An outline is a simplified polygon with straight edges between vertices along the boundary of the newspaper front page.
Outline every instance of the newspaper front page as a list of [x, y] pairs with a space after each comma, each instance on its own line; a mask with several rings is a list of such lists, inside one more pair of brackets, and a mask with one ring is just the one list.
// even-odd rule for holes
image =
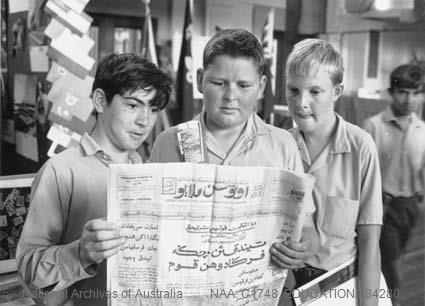
[[107, 268], [110, 305], [276, 305], [288, 271], [270, 263], [270, 246], [277, 241], [299, 240], [304, 221], [306, 202], [310, 201], [314, 180], [313, 176], [281, 170], [277, 168], [220, 166], [209, 164], [181, 163], [163, 163], [165, 164], [111, 165], [108, 192], [108, 220], [116, 223], [125, 239], [125, 243], [116, 255], [108, 259]]

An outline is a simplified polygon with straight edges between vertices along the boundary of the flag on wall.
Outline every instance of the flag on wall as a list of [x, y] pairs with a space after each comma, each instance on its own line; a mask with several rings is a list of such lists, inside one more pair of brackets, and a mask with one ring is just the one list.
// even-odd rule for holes
[[[149, 6], [150, 0], [144, 0], [145, 6], [145, 21], [143, 31], [141, 56], [146, 58], [159, 67], [158, 58], [156, 52], [155, 42], [152, 23], [150, 7]], [[151, 149], [155, 138], [159, 135], [161, 131], [170, 128], [170, 123], [165, 108], [159, 114], [158, 118], [152, 131], [148, 138], [145, 141], [142, 147], [138, 151], [143, 157], [147, 159], [150, 154]]]
[[273, 43], [274, 21], [274, 9], [270, 9], [262, 31], [262, 43], [264, 51], [266, 62], [265, 73], [267, 80], [262, 106], [263, 120], [270, 123], [270, 116], [273, 111], [273, 108], [275, 100], [274, 90], [273, 85], [274, 79], [272, 78], [271, 67], [273, 65], [274, 57]]
[[153, 31], [151, 16], [150, 8], [149, 6], [150, 0], [144, 0], [145, 6], [145, 22], [144, 24], [142, 40], [143, 40], [142, 47], [141, 56], [146, 58], [158, 66], [158, 62], [157, 57], [155, 46], [155, 41]]
[[194, 110], [193, 88], [192, 81], [193, 83], [192, 74], [192, 58], [191, 41], [193, 33], [192, 14], [192, 10], [193, 4], [192, 0], [187, 0], [185, 14], [181, 49], [177, 74], [176, 81], [176, 100], [177, 108], [173, 112], [173, 123], [176, 124], [186, 121], [191, 120], [193, 116]]

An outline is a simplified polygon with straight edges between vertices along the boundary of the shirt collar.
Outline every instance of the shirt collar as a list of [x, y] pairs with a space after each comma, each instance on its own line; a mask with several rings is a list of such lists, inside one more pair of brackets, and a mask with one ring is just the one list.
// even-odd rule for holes
[[[104, 151], [100, 146], [88, 133], [84, 133], [82, 137], [81, 136], [80, 144], [87, 156], [94, 156], [96, 157], [106, 164], [114, 163], [113, 162], [113, 161], [110, 156], [110, 155], [105, 152]], [[134, 164], [138, 163], [142, 163], [142, 159], [140, 155], [135, 151], [129, 151], [128, 155], [129, 163]]]
[[391, 105], [390, 105], [384, 110], [383, 115], [383, 120], [387, 122], [392, 121], [397, 121], [397, 117], [395, 116], [393, 111], [391, 107]]
[[351, 152], [351, 147], [348, 138], [346, 126], [346, 122], [343, 120], [341, 116], [336, 113], [335, 112], [337, 122], [337, 126], [335, 135], [334, 135], [330, 153], [335, 154], [343, 153], [347, 153]]
[[[248, 141], [260, 135], [270, 134], [271, 132], [266, 123], [256, 114], [252, 113], [248, 118], [245, 126], [242, 131], [241, 135], [238, 140]], [[207, 113], [203, 112], [194, 119], [200, 120], [202, 129], [210, 134], [212, 134], [207, 127], [205, 120], [206, 114]]]

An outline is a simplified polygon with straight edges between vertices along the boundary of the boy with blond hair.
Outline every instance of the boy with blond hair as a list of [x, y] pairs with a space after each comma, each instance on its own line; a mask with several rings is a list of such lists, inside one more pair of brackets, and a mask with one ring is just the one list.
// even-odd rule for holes
[[[358, 270], [358, 287], [357, 295], [360, 299], [360, 305], [378, 305], [378, 298], [372, 295], [376, 289], [379, 293], [380, 269], [379, 239], [382, 219], [381, 179], [377, 152], [371, 136], [358, 127], [347, 122], [334, 111], [334, 104], [343, 92], [343, 64], [341, 55], [327, 42], [317, 39], [308, 39], [297, 43], [288, 58], [286, 69], [286, 93], [289, 109], [297, 126], [292, 132], [301, 154], [304, 170], [316, 177], [313, 195], [316, 208], [314, 219], [319, 238], [319, 250], [306, 262], [306, 266], [294, 271], [297, 287], [357, 256]], [[295, 252], [279, 242], [271, 251], [273, 260], [280, 266], [286, 266], [287, 257]]]

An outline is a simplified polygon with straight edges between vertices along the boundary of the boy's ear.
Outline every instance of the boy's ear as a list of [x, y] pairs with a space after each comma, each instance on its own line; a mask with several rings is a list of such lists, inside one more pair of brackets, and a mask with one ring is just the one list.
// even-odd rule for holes
[[337, 101], [340, 96], [341, 96], [343, 92], [344, 86], [343, 84], [338, 84], [334, 86], [334, 97], [333, 102]]
[[196, 76], [197, 86], [199, 92], [202, 93], [203, 93], [202, 87], [202, 83], [204, 75], [204, 70], [202, 68], [198, 68]]
[[266, 75], [262, 75], [260, 79], [260, 87], [259, 91], [257, 95], [257, 100], [262, 98], [264, 94], [265, 88], [268, 80], [267, 79]]
[[97, 113], [103, 113], [105, 107], [107, 103], [106, 98], [106, 96], [103, 90], [99, 88], [96, 88], [92, 95], [92, 99], [93, 105]]

